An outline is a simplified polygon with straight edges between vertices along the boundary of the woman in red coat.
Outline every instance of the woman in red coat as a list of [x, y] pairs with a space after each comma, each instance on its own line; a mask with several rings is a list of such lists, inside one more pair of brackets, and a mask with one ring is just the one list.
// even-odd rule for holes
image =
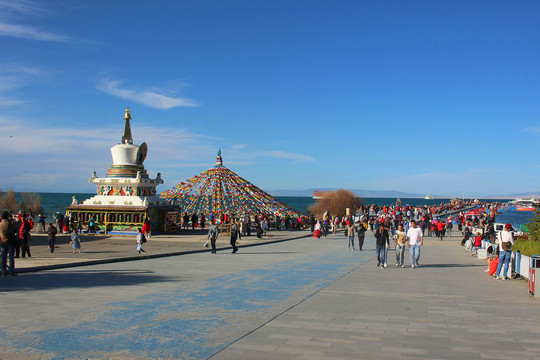
[[150, 219], [147, 217], [144, 221], [142, 229], [142, 233], [144, 234], [146, 238], [150, 238], [151, 236], [151, 226]]

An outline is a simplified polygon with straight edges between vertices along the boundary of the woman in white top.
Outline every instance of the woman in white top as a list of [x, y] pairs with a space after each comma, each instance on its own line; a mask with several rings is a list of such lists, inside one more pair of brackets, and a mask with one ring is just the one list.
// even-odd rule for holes
[[[510, 262], [511, 261], [512, 247], [514, 243], [513, 235], [511, 231], [512, 225], [507, 223], [504, 228], [504, 230], [500, 232], [498, 237], [499, 243], [499, 261], [496, 272], [494, 278], [497, 279], [509, 280], [507, 275]], [[500, 276], [500, 272], [502, 268], [503, 262], [505, 265], [504, 272], [504, 276]]]

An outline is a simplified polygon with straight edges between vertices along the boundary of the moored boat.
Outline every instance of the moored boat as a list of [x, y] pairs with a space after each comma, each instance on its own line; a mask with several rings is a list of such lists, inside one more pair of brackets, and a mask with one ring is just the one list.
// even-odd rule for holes
[[540, 205], [540, 200], [535, 198], [525, 199], [518, 198], [511, 202], [515, 204], [515, 210], [518, 211], [535, 211]]

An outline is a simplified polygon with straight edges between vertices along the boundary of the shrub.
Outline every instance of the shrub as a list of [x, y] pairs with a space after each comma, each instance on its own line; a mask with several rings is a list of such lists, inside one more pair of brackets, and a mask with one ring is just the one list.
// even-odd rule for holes
[[17, 213], [19, 209], [19, 206], [16, 195], [13, 189], [9, 189], [6, 193], [1, 193], [0, 196], [0, 210], [3, 211], [7, 211], [11, 213]]
[[521, 237], [516, 240], [515, 239], [514, 245], [512, 250], [515, 252], [519, 250], [521, 254], [527, 256], [531, 257], [534, 255], [540, 255], [540, 241], [535, 241], [525, 238], [521, 238]]
[[330, 214], [342, 217], [346, 215], [346, 208], [349, 208], [352, 215], [361, 203], [361, 199], [355, 196], [351, 191], [340, 189], [327, 193], [313, 205], [309, 207], [308, 211], [314, 214], [318, 217], [322, 216], [324, 212], [328, 211]]
[[39, 194], [33, 193], [21, 193], [21, 197], [22, 201], [19, 202], [15, 193], [13, 189], [9, 189], [5, 194], [0, 191], [0, 211], [7, 211], [13, 214], [18, 212], [20, 210], [26, 211], [27, 210], [31, 210], [35, 213], [39, 213], [42, 209], [41, 204], [41, 198]]
[[528, 234], [528, 238], [533, 241], [539, 242], [540, 240], [540, 210], [538, 209], [534, 212], [534, 216], [532, 220], [528, 223], [526, 225], [529, 231]]

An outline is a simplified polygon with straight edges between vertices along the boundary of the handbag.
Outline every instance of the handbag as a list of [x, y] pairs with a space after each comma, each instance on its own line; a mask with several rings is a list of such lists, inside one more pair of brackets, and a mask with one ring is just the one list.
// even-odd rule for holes
[[501, 246], [502, 250], [505, 251], [510, 251], [512, 246], [512, 242], [508, 241], [502, 241], [503, 237], [502, 235], [503, 235], [501, 231], [499, 234], [499, 239]]

